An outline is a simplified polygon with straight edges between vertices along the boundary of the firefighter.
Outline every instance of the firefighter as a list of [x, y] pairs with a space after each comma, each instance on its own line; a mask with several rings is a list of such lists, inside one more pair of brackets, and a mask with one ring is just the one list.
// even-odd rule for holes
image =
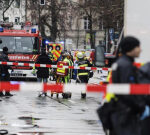
[[[10, 75], [8, 69], [12, 69], [10, 66], [6, 65], [0, 65], [0, 74], [1, 72], [0, 77], [0, 81], [10, 81]], [[8, 48], [7, 47], [3, 47], [3, 51], [0, 57], [0, 60], [3, 61], [7, 61], [8, 62], [9, 61], [8, 54]], [[0, 96], [14, 96], [7, 90], [5, 93], [5, 95], [2, 93], [4, 92], [0, 92]]]
[[[43, 67], [36, 67], [37, 71], [37, 80], [38, 82], [42, 82], [43, 80], [43, 83], [47, 83], [49, 76], [49, 68]], [[46, 49], [43, 48], [41, 51], [41, 56], [40, 54], [36, 61], [36, 64], [52, 64], [52, 62], [49, 57], [46, 53]], [[47, 96], [47, 93], [44, 93], [44, 92], [38, 96], [43, 96], [41, 95]]]
[[[78, 52], [77, 56], [78, 60], [76, 63], [77, 63], [79, 67], [92, 67], [92, 64], [86, 59], [84, 59], [84, 54], [82, 52]], [[89, 77], [88, 79], [89, 73], [89, 72], [90, 71], [86, 70], [79, 69], [77, 75], [79, 80], [76, 80], [82, 83], [88, 83]]]
[[[87, 70], [78, 69], [77, 74], [77, 78], [76, 82], [79, 83], [88, 83], [89, 79], [89, 73], [91, 73]], [[77, 55], [78, 61], [75, 63], [80, 67], [92, 67], [92, 64], [86, 59], [84, 59], [84, 54], [82, 52], [78, 52]], [[86, 94], [85, 93], [81, 93], [81, 97], [84, 98], [86, 97]]]

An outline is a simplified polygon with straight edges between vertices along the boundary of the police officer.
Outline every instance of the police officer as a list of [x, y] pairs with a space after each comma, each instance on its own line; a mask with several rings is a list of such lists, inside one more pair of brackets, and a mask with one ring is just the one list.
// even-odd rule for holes
[[[112, 135], [140, 135], [139, 121], [140, 117], [139, 117], [142, 113], [144, 111], [145, 105], [144, 97], [143, 96], [129, 95], [115, 95], [115, 100], [117, 101], [116, 105], [115, 110], [112, 114], [111, 120], [113, 127]], [[133, 65], [134, 61], [135, 58], [139, 57], [141, 50], [140, 46], [140, 42], [137, 38], [129, 36], [130, 37], [126, 37], [121, 41], [120, 45], [122, 53], [122, 56], [113, 64], [112, 69], [112, 82], [115, 83], [138, 83], [138, 76], [137, 78], [138, 73], [138, 69]], [[122, 119], [122, 121], [117, 121], [117, 119]], [[131, 129], [135, 126], [135, 130]], [[123, 127], [120, 125], [124, 125]]]
[[[37, 80], [38, 82], [42, 82], [43, 80], [43, 83], [47, 83], [49, 76], [49, 68], [43, 67], [36, 67], [37, 71]], [[49, 57], [46, 53], [46, 49], [44, 47], [41, 51], [41, 56], [40, 54], [36, 61], [36, 64], [52, 64], [52, 62]], [[38, 96], [45, 95], [46, 97], [47, 93], [43, 93], [40, 95]]]
[[[6, 65], [0, 65], [0, 81], [10, 81], [10, 75], [8, 69], [12, 69], [10, 66]], [[3, 51], [1, 55], [0, 56], [0, 60], [3, 61], [7, 61], [8, 62], [9, 61], [8, 54], [8, 48], [7, 47], [3, 47]], [[5, 92], [5, 96], [13, 96], [8, 90]], [[0, 92], [0, 96], [4, 96], [3, 92]]]

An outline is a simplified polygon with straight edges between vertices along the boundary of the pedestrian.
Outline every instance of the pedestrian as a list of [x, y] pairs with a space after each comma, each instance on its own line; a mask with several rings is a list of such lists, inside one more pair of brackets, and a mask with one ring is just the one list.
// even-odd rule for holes
[[[13, 68], [9, 67], [11, 66], [5, 65], [0, 65], [0, 81], [6, 81], [4, 82], [10, 81], [10, 74], [8, 70]], [[2, 61], [9, 62], [8, 53], [8, 48], [7, 47], [3, 47], [3, 51], [0, 56], [0, 60]], [[5, 90], [5, 95], [2, 93], [4, 92], [0, 92], [0, 96], [3, 97], [1, 96], [13, 96], [10, 92], [9, 90]]]
[[[49, 74], [49, 68], [45, 67], [36, 67], [37, 71], [37, 81], [40, 82], [47, 83], [48, 82]], [[44, 48], [42, 48], [41, 53], [38, 57], [36, 61], [36, 64], [52, 64], [52, 62], [49, 57], [46, 53], [46, 49]], [[44, 92], [38, 96], [42, 96], [41, 95], [47, 96], [47, 94], [48, 93]]]
[[[104, 132], [105, 130], [106, 135], [143, 135], [141, 131], [142, 131], [141, 124], [141, 118], [144, 112], [145, 112], [146, 100], [145, 96], [141, 95], [119, 95], [117, 94], [107, 93], [106, 98], [107, 102], [100, 108], [98, 109], [98, 113], [101, 120], [103, 124]], [[124, 38], [121, 42], [119, 46], [120, 46], [122, 54], [112, 66], [112, 79], [110, 76], [112, 83], [119, 83], [124, 84], [129, 83], [134, 84], [138, 83], [138, 74], [139, 70], [133, 65], [134, 63], [135, 58], [139, 57], [141, 50], [140, 46], [140, 42], [137, 38], [129, 36]]]
[[[145, 106], [144, 96], [130, 95], [115, 95], [116, 102], [116, 106], [111, 115], [111, 121], [113, 129], [113, 134], [116, 135], [141, 135], [140, 122], [140, 117], [143, 112], [144, 112]], [[113, 64], [112, 69], [112, 83], [138, 83], [138, 69], [133, 65], [134, 63], [135, 58], [139, 57], [140, 53], [141, 53], [140, 42], [137, 38], [129, 36], [127, 37], [126, 37], [121, 41], [120, 45], [122, 53], [122, 56], [118, 58], [118, 60]], [[135, 130], [132, 129], [134, 128]]]

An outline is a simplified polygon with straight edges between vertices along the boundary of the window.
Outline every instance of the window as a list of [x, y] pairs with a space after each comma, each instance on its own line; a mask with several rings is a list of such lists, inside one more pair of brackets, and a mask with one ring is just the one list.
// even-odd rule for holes
[[5, 22], [9, 22], [9, 17], [5, 17], [4, 20]]
[[84, 17], [84, 28], [85, 30], [89, 30], [90, 28], [90, 21], [88, 17]]
[[10, 0], [5, 0], [4, 3], [5, 6], [9, 6]]
[[15, 17], [15, 22], [17, 25], [20, 21], [20, 17]]
[[40, 0], [40, 5], [45, 5], [45, 0]]
[[20, 0], [15, 0], [15, 6], [16, 8], [20, 8]]
[[34, 50], [39, 51], [39, 43], [38, 38], [32, 37], [16, 37], [10, 36], [12, 37], [7, 36], [9, 37], [4, 37], [2, 36], [1, 38], [3, 42], [2, 43], [0, 47], [0, 49], [1, 51], [3, 47], [6, 46], [8, 47], [9, 53], [29, 53], [29, 54], [34, 52]]
[[99, 28], [100, 30], [104, 30], [104, 22], [102, 18], [100, 18], [99, 21]]

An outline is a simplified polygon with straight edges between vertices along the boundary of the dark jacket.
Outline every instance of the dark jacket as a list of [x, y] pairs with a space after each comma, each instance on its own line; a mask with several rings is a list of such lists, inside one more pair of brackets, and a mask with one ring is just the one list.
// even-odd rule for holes
[[[81, 60], [80, 60], [76, 62], [78, 66], [79, 66], [83, 67], [81, 66], [85, 67], [86, 64], [86, 67], [92, 67], [92, 64], [87, 60], [83, 60], [85, 59]], [[81, 73], [89, 73], [89, 70], [86, 70], [78, 69], [78, 74]]]
[[[115, 110], [111, 115], [111, 121], [116, 135], [139, 135], [140, 133], [140, 131], [139, 130], [135, 130], [134, 132], [133, 128], [135, 127], [135, 129], [140, 129], [139, 127], [140, 127], [139, 121], [140, 117], [139, 117], [143, 112], [145, 108], [145, 96], [135, 95], [116, 95], [117, 99], [118, 99], [116, 105]], [[125, 55], [123, 55], [113, 64], [112, 69], [112, 82], [115, 83], [138, 83], [138, 69], [133, 65], [134, 61], [134, 59]]]
[[[42, 67], [38, 67], [36, 68], [37, 70], [37, 77], [40, 78], [48, 78], [49, 76], [49, 68]], [[47, 54], [41, 54], [37, 59], [36, 64], [52, 64], [52, 62]]]
[[[138, 69], [133, 65], [134, 61], [134, 59], [125, 55], [121, 56], [116, 62], [116, 63], [113, 64], [112, 69], [112, 82], [115, 83], [138, 83]], [[144, 96], [130, 95], [116, 95], [120, 101], [124, 103], [128, 106], [132, 108], [133, 108], [134, 113], [141, 112], [143, 112], [145, 104], [145, 101], [143, 101]]]
[[138, 69], [134, 66], [133, 65], [134, 59], [125, 55], [121, 56], [116, 62], [116, 63], [113, 64], [112, 69], [112, 82], [115, 83], [138, 83], [137, 78], [138, 73]]
[[[9, 71], [7, 70], [12, 68], [11, 67], [7, 65], [0, 65], [0, 74], [2, 74], [0, 75], [5, 74], [5, 76], [9, 76]], [[9, 61], [8, 55], [2, 52], [0, 55], [0, 61], [10, 62]]]

